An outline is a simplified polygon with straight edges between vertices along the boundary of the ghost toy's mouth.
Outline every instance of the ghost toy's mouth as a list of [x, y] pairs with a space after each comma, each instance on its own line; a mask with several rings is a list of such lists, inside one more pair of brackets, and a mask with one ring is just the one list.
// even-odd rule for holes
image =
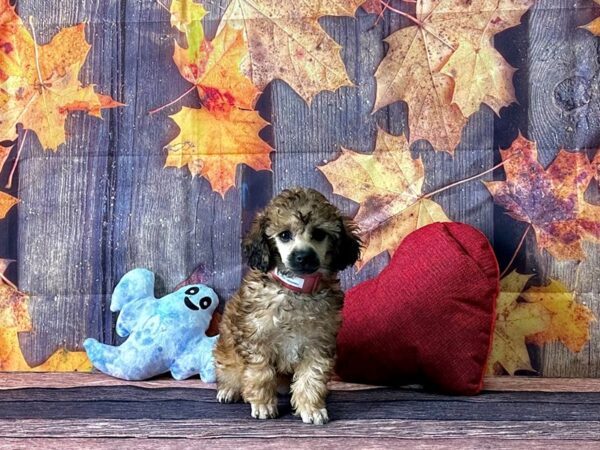
[[197, 305], [196, 305], [187, 297], [186, 296], [184, 302], [186, 306], [187, 307], [192, 310], [196, 311], [200, 309]]

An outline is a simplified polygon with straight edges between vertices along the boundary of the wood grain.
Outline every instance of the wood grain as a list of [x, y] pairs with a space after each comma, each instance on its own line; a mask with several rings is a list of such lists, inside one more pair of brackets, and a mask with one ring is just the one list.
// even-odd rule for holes
[[[186, 169], [163, 168], [166, 153], [162, 148], [178, 131], [168, 116], [184, 105], [198, 107], [196, 93], [153, 116], [148, 111], [172, 101], [189, 87], [179, 74], [171, 59], [175, 31], [170, 27], [168, 13], [156, 2], [130, 2], [93, 0], [53, 2], [31, 0], [17, 2], [21, 17], [33, 16], [39, 43], [46, 43], [60, 28], [87, 20], [87, 37], [93, 47], [79, 79], [97, 85], [97, 90], [126, 103], [127, 107], [104, 111], [104, 120], [73, 113], [67, 122], [68, 142], [56, 153], [43, 152], [34, 137], [27, 138], [18, 177], [18, 196], [24, 201], [0, 227], [2, 239], [2, 257], [15, 257], [18, 261], [10, 276], [18, 275], [20, 287], [31, 294], [30, 310], [35, 333], [23, 333], [19, 342], [30, 365], [40, 364], [59, 346], [77, 350], [86, 336], [114, 343], [113, 317], [107, 307], [108, 296], [123, 273], [140, 265], [158, 273], [157, 295], [169, 291], [202, 262], [207, 269], [207, 279], [224, 301], [237, 289], [242, 272], [240, 240], [256, 212], [283, 188], [299, 185], [313, 187], [325, 193], [347, 214], [353, 215], [359, 206], [349, 200], [332, 194], [331, 187], [316, 167], [336, 157], [342, 147], [368, 153], [373, 150], [377, 125], [394, 134], [405, 132], [409, 112], [401, 101], [372, 114], [375, 91], [374, 71], [386, 52], [382, 39], [410, 22], [396, 14], [386, 13], [384, 20], [374, 24], [375, 16], [359, 11], [356, 18], [322, 18], [321, 25], [342, 47], [342, 56], [354, 86], [319, 94], [309, 106], [281, 80], [270, 85], [256, 108], [273, 125], [261, 134], [275, 147], [272, 172], [238, 168], [238, 186], [221, 199], [203, 178], [193, 177]], [[579, 28], [600, 13], [600, 8], [591, 0], [538, 0], [522, 25], [500, 34], [495, 41], [509, 62], [519, 70], [514, 77], [519, 103], [503, 110], [499, 119], [485, 106], [469, 120], [455, 156], [433, 151], [425, 141], [413, 144], [413, 154], [422, 157], [426, 169], [425, 192], [478, 173], [498, 162], [497, 148], [507, 146], [519, 130], [539, 143], [541, 163], [548, 165], [562, 146], [577, 152], [600, 145], [600, 112], [598, 38]], [[503, 269], [525, 228], [494, 206], [482, 183], [474, 181], [435, 195], [451, 219], [475, 225], [495, 243]], [[537, 282], [546, 282], [550, 277], [562, 280], [600, 317], [600, 255], [597, 244], [586, 244], [588, 259], [580, 263], [558, 262], [538, 249], [531, 235], [515, 266], [525, 273], [538, 273]], [[591, 343], [577, 355], [557, 343], [531, 353], [541, 376], [600, 377], [600, 322], [593, 323]], [[342, 275], [346, 287], [376, 275], [389, 259], [382, 253], [357, 274], [351, 268]], [[212, 37], [228, 0], [207, 0], [203, 3], [210, 13], [205, 22], [207, 37]], [[597, 185], [587, 193], [590, 202], [600, 202]], [[411, 9], [409, 1], [401, 7]]]
[[325, 450], [342, 448], [347, 449], [373, 450], [386, 448], [427, 450], [432, 449], [449, 449], [478, 450], [483, 449], [510, 450], [517, 448], [526, 448], [534, 450], [544, 450], [554, 448], [573, 450], [599, 445], [597, 440], [568, 440], [548, 439], [544, 440], [484, 438], [435, 438], [427, 439], [323, 437], [317, 438], [283, 438], [271, 437], [267, 438], [235, 439], [225, 437], [204, 439], [173, 436], [169, 439], [159, 438], [91, 438], [87, 439], [69, 438], [32, 437], [25, 439], [4, 438], [0, 440], [0, 449], [5, 448], [13, 450], [45, 449], [52, 448], [84, 448], [88, 450], [127, 447], [141, 450], [154, 449], [163, 449], [190, 450], [205, 446], [216, 450], [223, 449], [242, 448], [246, 450], [279, 449], [283, 447], [311, 450], [317, 447]]
[[[529, 100], [527, 138], [537, 141], [540, 163], [546, 167], [554, 158], [561, 147], [573, 151], [584, 151], [589, 147], [598, 147], [600, 140], [600, 123], [594, 119], [600, 111], [600, 96], [594, 87], [600, 74], [598, 38], [578, 27], [589, 22], [598, 12], [592, 2], [584, 1], [573, 2], [566, 0], [540, 0], [532, 10], [529, 22], [528, 44]], [[525, 256], [527, 273], [535, 273], [537, 283], [546, 283], [551, 278], [561, 280], [568, 288], [576, 293], [580, 302], [592, 309], [596, 317], [600, 317], [600, 254], [597, 244], [586, 243], [584, 247], [588, 257], [582, 262], [558, 261], [545, 251], [539, 251], [532, 234], [527, 239]], [[540, 352], [539, 371], [546, 377], [600, 377], [600, 322], [594, 322], [591, 326], [591, 341], [579, 354], [573, 353], [560, 343], [545, 345]], [[587, 201], [600, 204], [597, 186], [589, 191]]]
[[596, 421], [563, 422], [551, 421], [485, 421], [369, 420], [335, 421], [323, 427], [307, 426], [299, 420], [273, 420], [269, 421], [209, 419], [196, 418], [189, 420], [166, 420], [158, 422], [151, 420], [126, 420], [75, 419], [63, 420], [41, 419], [27, 419], [16, 422], [11, 420], [0, 420], [0, 438], [30, 438], [34, 436], [70, 437], [75, 436], [86, 439], [104, 437], [159, 438], [168, 439], [184, 437], [188, 439], [220, 439], [226, 436], [230, 439], [290, 439], [313, 438], [317, 443], [321, 439], [343, 438], [350, 439], [362, 438], [377, 439], [453, 439], [468, 438], [491, 439], [516, 439], [549, 440], [579, 440], [597, 442], [600, 435], [600, 423]]
[[[23, 200], [19, 207], [18, 254], [17, 261], [20, 288], [30, 293], [29, 309], [35, 333], [21, 334], [21, 348], [30, 365], [41, 364], [59, 345], [74, 350], [78, 349], [84, 336], [102, 337], [104, 329], [102, 311], [105, 301], [106, 270], [103, 252], [108, 230], [110, 195], [109, 177], [112, 153], [115, 145], [114, 135], [122, 109], [103, 111], [104, 121], [81, 113], [69, 115], [66, 127], [68, 136], [67, 143], [55, 153], [43, 151], [33, 133], [29, 133], [25, 143], [19, 171], [19, 197]], [[17, 9], [22, 18], [32, 16], [39, 44], [45, 44], [63, 27], [92, 19], [85, 34], [92, 47], [80, 76], [81, 82], [95, 84], [100, 92], [111, 95], [118, 100], [122, 100], [118, 79], [112, 79], [113, 62], [119, 60], [117, 43], [115, 39], [119, 15], [118, 3], [87, 0], [80, 2], [47, 2], [40, 0], [18, 2]]]

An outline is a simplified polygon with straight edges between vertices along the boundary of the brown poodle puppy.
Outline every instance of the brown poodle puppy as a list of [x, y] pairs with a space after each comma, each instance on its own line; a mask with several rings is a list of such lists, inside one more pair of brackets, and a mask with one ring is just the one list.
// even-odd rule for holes
[[333, 368], [336, 345], [336, 336], [341, 323], [341, 311], [344, 295], [340, 288], [337, 272], [355, 263], [360, 253], [360, 244], [355, 225], [317, 191], [310, 189], [290, 189], [282, 192], [257, 216], [243, 245], [243, 250], [251, 269], [244, 279], [239, 290], [226, 305], [220, 325], [220, 335], [215, 351], [218, 388], [217, 399], [221, 402], [231, 402], [241, 399], [250, 403], [252, 416], [259, 419], [273, 418], [277, 416], [277, 382], [279, 376], [291, 376], [291, 402], [296, 414], [306, 423], [324, 424], [329, 420], [326, 407], [327, 384]]

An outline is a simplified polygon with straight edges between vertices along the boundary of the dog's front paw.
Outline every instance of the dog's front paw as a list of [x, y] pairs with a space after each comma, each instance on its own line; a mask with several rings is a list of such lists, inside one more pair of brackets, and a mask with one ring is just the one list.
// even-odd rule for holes
[[224, 389], [218, 389], [217, 394], [217, 401], [220, 403], [231, 403], [239, 401], [241, 397], [239, 391], [229, 388]]
[[278, 414], [277, 404], [273, 403], [274, 404], [251, 403], [251, 414], [253, 418], [259, 419], [263, 420], [266, 419], [277, 418]]
[[312, 424], [321, 425], [328, 423], [329, 419], [327, 409], [325, 408], [317, 409], [319, 408], [304, 408], [296, 410], [296, 415], [299, 415], [304, 423]]

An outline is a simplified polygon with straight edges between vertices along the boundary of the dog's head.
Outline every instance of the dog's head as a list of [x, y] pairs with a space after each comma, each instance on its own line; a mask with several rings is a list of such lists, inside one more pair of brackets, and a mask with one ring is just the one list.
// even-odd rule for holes
[[345, 216], [320, 193], [312, 189], [291, 189], [284, 191], [272, 200], [265, 210], [258, 214], [243, 245], [243, 250], [250, 267], [266, 272], [276, 267], [286, 272], [299, 275], [304, 275], [319, 271], [336, 272], [354, 264], [359, 257], [361, 245], [354, 222]]

